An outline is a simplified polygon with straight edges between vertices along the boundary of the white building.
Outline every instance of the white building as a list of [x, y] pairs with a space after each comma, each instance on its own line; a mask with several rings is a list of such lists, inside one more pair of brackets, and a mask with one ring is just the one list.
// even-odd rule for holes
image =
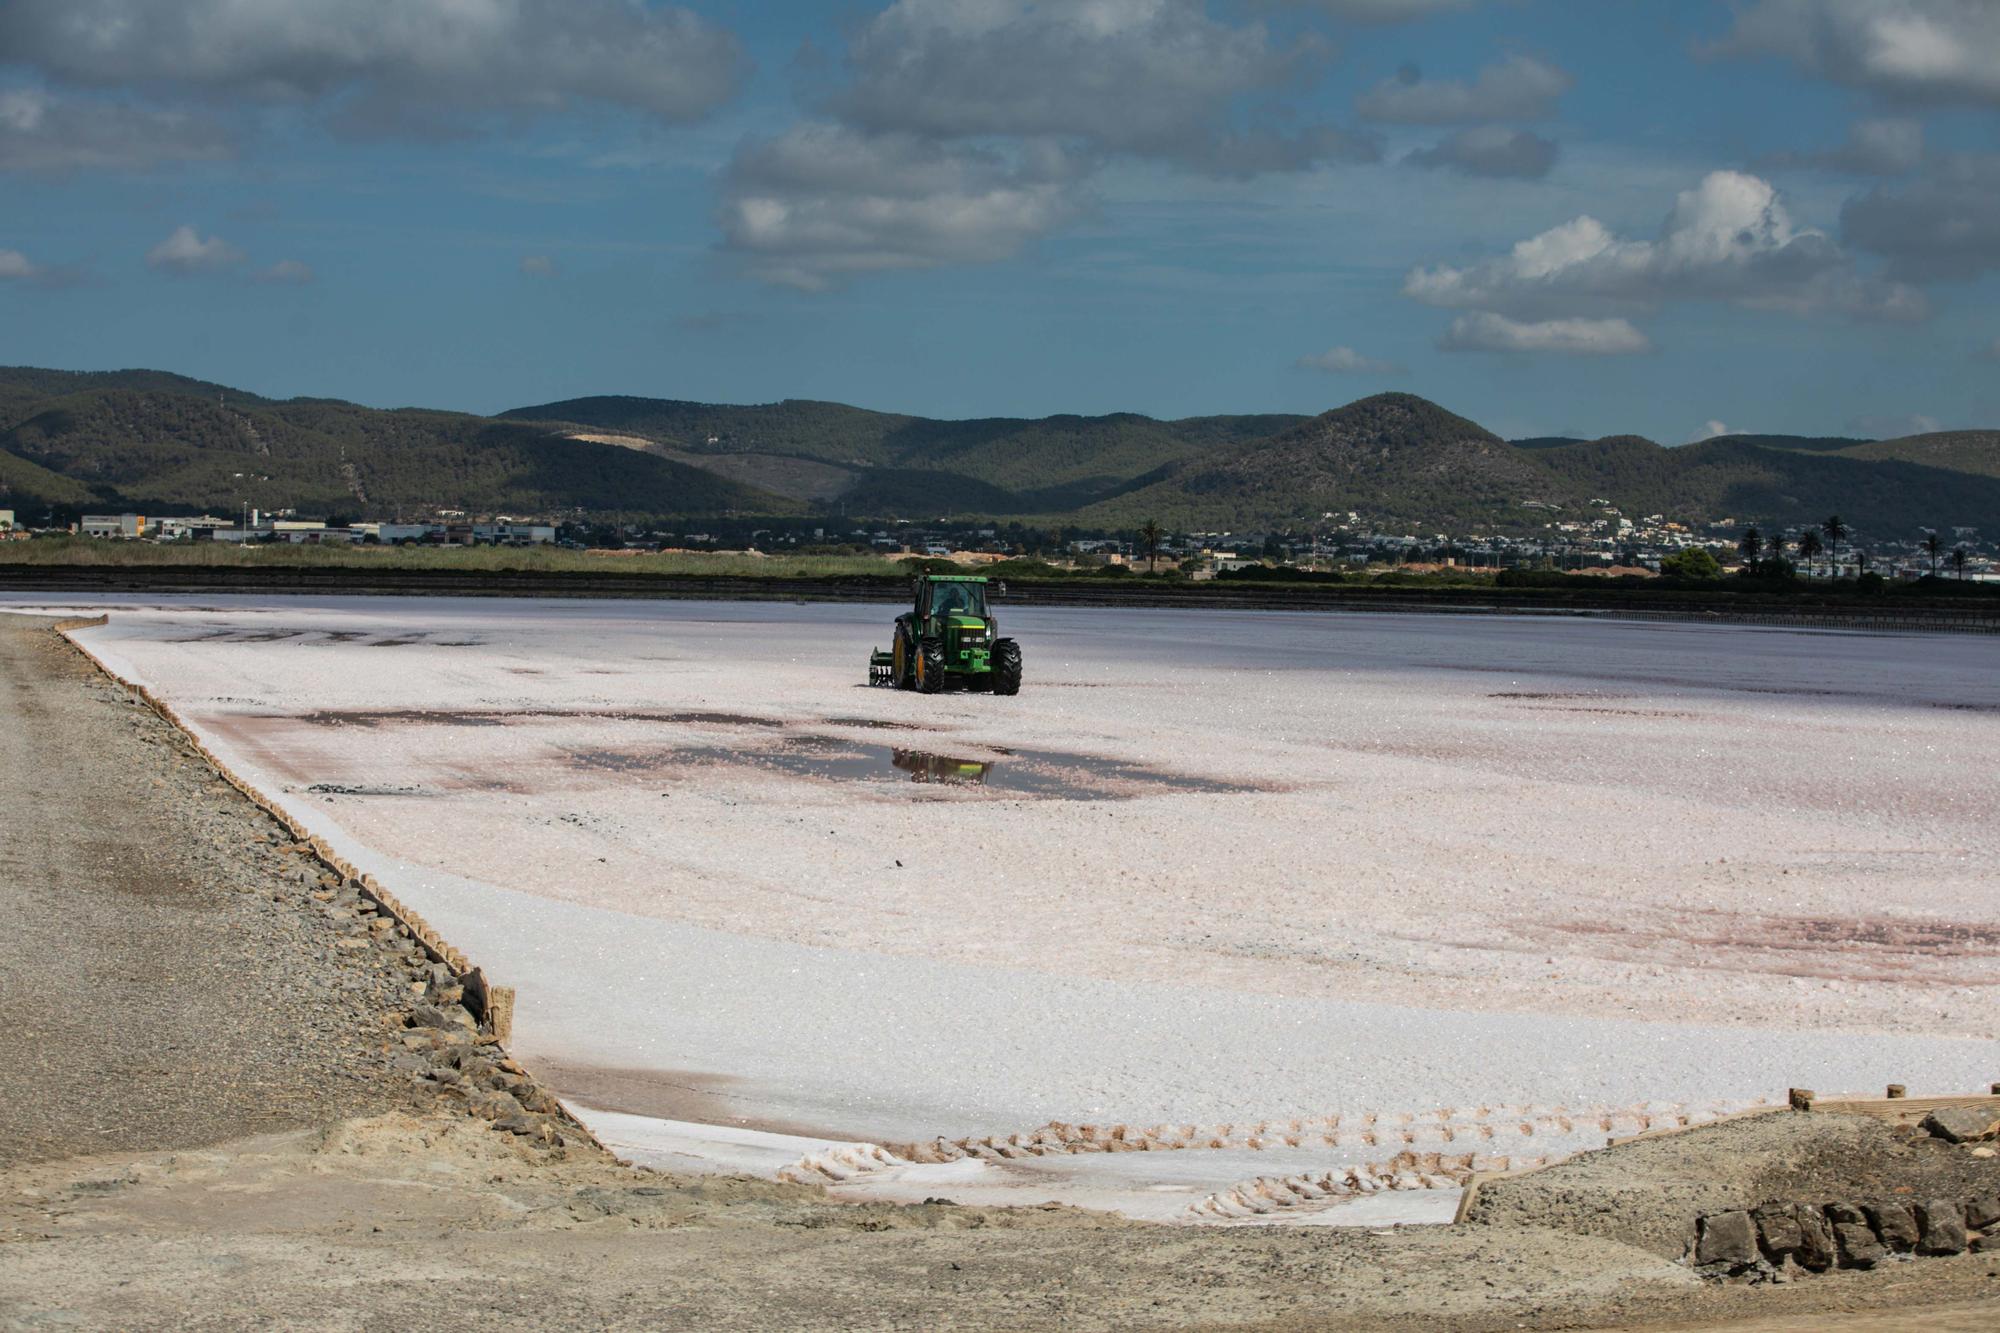
[[133, 514], [116, 515], [87, 515], [80, 517], [79, 528], [81, 536], [114, 539], [136, 539], [145, 535], [147, 521], [144, 516]]
[[158, 519], [152, 534], [161, 540], [171, 540], [212, 534], [219, 530], [233, 526], [233, 520], [211, 516], [194, 517], [171, 517]]

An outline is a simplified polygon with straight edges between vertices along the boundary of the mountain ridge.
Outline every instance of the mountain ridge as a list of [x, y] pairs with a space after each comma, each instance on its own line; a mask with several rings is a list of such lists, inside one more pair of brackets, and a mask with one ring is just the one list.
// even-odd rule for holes
[[1858, 529], [1907, 532], [1919, 526], [2000, 528], [2000, 432], [1965, 431], [1872, 442], [1793, 436], [1730, 436], [1670, 447], [1637, 436], [1509, 441], [1417, 394], [1378, 394], [1317, 415], [1241, 414], [1162, 420], [1135, 413], [944, 421], [799, 398], [751, 407], [618, 395], [519, 407], [493, 417], [416, 408], [373, 409], [330, 398], [273, 399], [197, 379], [154, 371], [73, 372], [0, 367], [0, 505], [232, 511], [242, 503], [371, 517], [438, 508], [598, 517], [741, 516], [1012, 520], [1099, 530], [1128, 529], [1150, 518], [1187, 530], [1301, 528], [1347, 512], [1384, 531], [1524, 531], [1597, 514], [1593, 500], [1635, 515], [1661, 513], [1689, 522], [1799, 526], [1839, 511]]

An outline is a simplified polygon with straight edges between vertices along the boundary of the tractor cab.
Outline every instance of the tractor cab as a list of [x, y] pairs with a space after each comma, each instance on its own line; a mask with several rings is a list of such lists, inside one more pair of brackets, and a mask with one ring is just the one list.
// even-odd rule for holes
[[986, 583], [983, 579], [928, 577], [917, 580], [916, 613], [919, 617], [987, 619]]

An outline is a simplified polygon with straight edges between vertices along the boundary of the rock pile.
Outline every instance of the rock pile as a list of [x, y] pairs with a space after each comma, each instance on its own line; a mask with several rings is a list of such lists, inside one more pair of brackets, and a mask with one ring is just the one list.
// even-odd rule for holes
[[[418, 1089], [434, 1092], [449, 1104], [490, 1122], [494, 1127], [553, 1149], [563, 1146], [566, 1134], [580, 1133], [552, 1095], [538, 1085], [506, 1052], [495, 1035], [484, 1030], [465, 1003], [465, 988], [448, 964], [435, 960], [407, 928], [351, 880], [344, 880], [320, 863], [309, 861], [320, 882], [310, 896], [342, 931], [334, 944], [349, 947], [404, 978], [402, 988], [412, 1001], [401, 1019], [400, 1049], [391, 1058], [392, 1067], [408, 1074]], [[284, 849], [303, 858], [312, 858], [313, 849], [302, 843]]]
[[1968, 1144], [1991, 1141], [2000, 1136], [2000, 1120], [1990, 1108], [1971, 1106], [1944, 1107], [1928, 1114], [1920, 1124], [1922, 1130], [1950, 1144]]
[[2000, 1192], [1961, 1201], [1949, 1199], [1814, 1203], [1778, 1200], [1750, 1209], [1709, 1214], [1698, 1219], [1687, 1259], [1702, 1276], [1783, 1280], [1800, 1271], [1823, 1272], [1836, 1267], [1868, 1270], [1890, 1259], [2000, 1250]]

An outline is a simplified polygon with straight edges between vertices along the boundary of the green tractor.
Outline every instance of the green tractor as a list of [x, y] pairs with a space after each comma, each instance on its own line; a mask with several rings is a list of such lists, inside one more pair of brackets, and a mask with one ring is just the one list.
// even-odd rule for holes
[[875, 650], [871, 656], [869, 683], [939, 694], [950, 685], [987, 690], [999, 695], [1017, 695], [1021, 686], [1022, 654], [1015, 640], [995, 637], [998, 627], [988, 607], [989, 580], [984, 577], [928, 574], [916, 577], [914, 608], [896, 618], [892, 651]]

